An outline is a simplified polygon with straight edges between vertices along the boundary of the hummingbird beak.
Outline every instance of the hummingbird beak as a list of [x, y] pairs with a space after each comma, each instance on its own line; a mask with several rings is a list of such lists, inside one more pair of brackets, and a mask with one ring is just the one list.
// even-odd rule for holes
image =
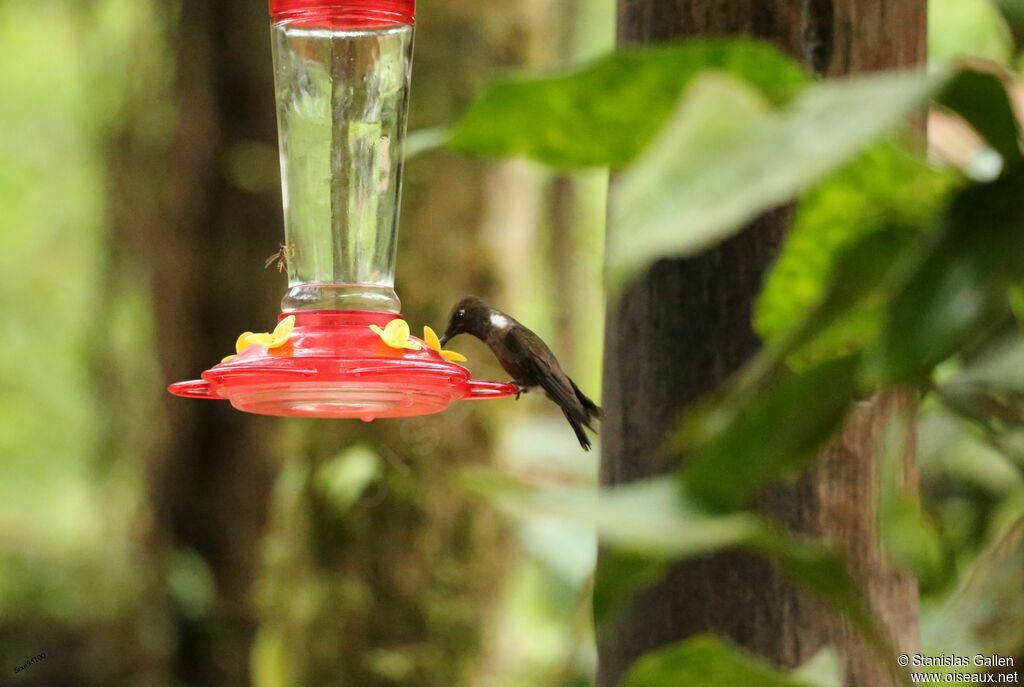
[[440, 339], [440, 344], [443, 348], [452, 337], [447, 334], [444, 334]]

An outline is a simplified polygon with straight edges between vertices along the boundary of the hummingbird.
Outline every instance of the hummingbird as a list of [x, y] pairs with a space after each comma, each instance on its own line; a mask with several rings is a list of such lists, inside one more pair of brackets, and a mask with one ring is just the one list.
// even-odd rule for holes
[[505, 371], [512, 375], [512, 382], [518, 389], [517, 396], [539, 386], [545, 391], [546, 395], [560, 407], [584, 450], [591, 450], [591, 442], [584, 428], [594, 431], [593, 420], [601, 417], [602, 410], [585, 395], [563, 370], [554, 354], [540, 337], [510, 316], [488, 305], [478, 297], [466, 296], [452, 309], [447, 327], [441, 341], [442, 346], [460, 334], [469, 334], [483, 341], [491, 350]]

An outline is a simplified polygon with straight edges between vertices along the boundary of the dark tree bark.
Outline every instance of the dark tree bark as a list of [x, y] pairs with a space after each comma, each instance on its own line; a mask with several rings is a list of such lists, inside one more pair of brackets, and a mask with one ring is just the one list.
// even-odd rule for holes
[[[156, 84], [143, 81], [137, 87], [152, 99], [167, 98], [162, 104], [140, 100], [136, 119], [117, 155], [119, 202], [115, 215], [115, 233], [141, 257], [149, 270], [159, 358], [167, 382], [193, 378], [229, 352], [240, 331], [273, 327], [282, 288], [280, 275], [263, 269], [263, 261], [282, 237], [271, 66], [265, 4], [238, 0], [186, 0], [164, 6], [166, 16], [178, 20], [170, 29], [175, 71], [172, 93], [160, 93]], [[281, 425], [279, 420], [239, 414], [226, 404], [188, 401], [164, 396], [168, 430], [149, 457], [148, 475], [152, 507], [151, 546], [158, 556], [177, 549], [197, 553], [212, 571], [216, 587], [215, 604], [201, 617], [168, 601], [175, 639], [172, 672], [179, 683], [193, 685], [249, 685], [249, 648], [258, 623], [251, 591], [260, 561], [260, 544], [266, 521], [266, 506], [275, 471], [273, 442]], [[248, 156], [247, 171], [263, 174], [242, 179], [238, 156]], [[171, 125], [170, 132], [160, 130], [157, 121]], [[159, 81], [157, 72], [145, 76]]]
[[[721, 383], [756, 352], [761, 344], [751, 326], [752, 304], [790, 223], [792, 208], [780, 208], [756, 220], [744, 232], [707, 253], [691, 259], [661, 261], [631, 287], [610, 315], [606, 333], [602, 484], [613, 485], [658, 474], [669, 467], [650, 460], [678, 419], [681, 409]], [[638, 657], [662, 645], [701, 632], [715, 632], [784, 666], [798, 666], [826, 644], [835, 644], [844, 656], [848, 686], [883, 687], [893, 680], [848, 624], [795, 588], [766, 560], [745, 552], [729, 552], [675, 565], [663, 582], [634, 596], [615, 623], [599, 630], [599, 686], [613, 687]], [[623, 45], [718, 35], [746, 35], [767, 39], [824, 77], [924, 64], [926, 0], [619, 0], [619, 44]], [[887, 563], [877, 538], [875, 441], [887, 417], [913, 400], [897, 393], [859, 404], [843, 434], [795, 484], [770, 487], [759, 498], [758, 509], [796, 531], [822, 537], [846, 555], [860, 589], [884, 623], [897, 647], [912, 654], [918, 642], [916, 582]], [[913, 441], [905, 438], [904, 471], [908, 485], [915, 483]]]

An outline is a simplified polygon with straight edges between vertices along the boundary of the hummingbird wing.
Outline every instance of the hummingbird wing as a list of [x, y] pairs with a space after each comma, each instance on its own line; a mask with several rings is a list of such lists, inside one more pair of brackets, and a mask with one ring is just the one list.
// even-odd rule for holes
[[562, 369], [556, 358], [542, 339], [521, 324], [515, 323], [513, 327], [502, 336], [490, 344], [504, 368], [523, 386], [539, 386], [543, 388], [547, 396], [559, 406], [574, 432], [582, 448], [588, 452], [592, 446], [585, 428], [595, 431], [591, 423], [593, 418], [600, 416], [600, 410], [593, 402], [580, 392], [574, 383]]
[[[523, 380], [530, 384], [542, 387], [549, 397], [561, 407], [566, 416], [574, 426], [581, 425], [591, 428], [591, 414], [578, 395], [576, 386], [563, 370], [554, 355], [540, 337], [521, 325], [506, 337], [505, 343], [509, 353], [513, 356], [522, 373]], [[593, 405], [588, 399], [587, 404]]]

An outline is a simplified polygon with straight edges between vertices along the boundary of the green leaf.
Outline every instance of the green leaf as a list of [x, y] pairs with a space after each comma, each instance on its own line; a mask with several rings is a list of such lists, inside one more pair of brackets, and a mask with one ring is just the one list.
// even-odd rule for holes
[[403, 158], [407, 161], [426, 153], [442, 147], [447, 141], [450, 133], [444, 128], [428, 128], [409, 132], [402, 148]]
[[561, 73], [498, 80], [494, 82], [452, 130], [446, 144], [449, 149], [484, 156], [525, 156], [556, 167], [621, 166], [629, 162], [649, 143], [668, 118], [686, 85], [704, 69], [725, 71], [748, 82], [773, 103], [787, 102], [808, 80], [801, 68], [769, 45], [747, 40], [696, 40], [685, 43], [618, 52]]
[[825, 292], [818, 303], [804, 312], [801, 321], [788, 331], [780, 331], [778, 338], [770, 341], [733, 379], [723, 393], [719, 394], [720, 403], [725, 400], [737, 407], [750, 400], [786, 369], [786, 362], [799, 373], [836, 357], [861, 354], [862, 342], [876, 339], [878, 310], [884, 301], [889, 274], [908, 251], [917, 232], [902, 226], [884, 226], [862, 238], [835, 257]]
[[463, 487], [486, 498], [511, 517], [519, 518], [549, 515], [593, 526], [602, 542], [616, 551], [608, 570], [603, 568], [606, 558], [599, 562], [596, 589], [600, 590], [599, 621], [626, 595], [638, 586], [659, 579], [665, 570], [664, 563], [735, 548], [744, 548], [761, 553], [776, 562], [785, 575], [843, 613], [878, 647], [888, 647], [875, 619], [862, 600], [843, 560], [820, 544], [785, 533], [751, 513], [716, 514], [707, 512], [688, 500], [673, 478], [663, 477], [602, 490], [582, 488], [537, 489], [490, 470], [476, 469], [462, 473]]
[[682, 474], [682, 480], [688, 492], [701, 502], [717, 509], [733, 509], [753, 496], [763, 486], [795, 472], [813, 459], [821, 447], [840, 427], [857, 393], [858, 356], [825, 361], [805, 371], [785, 377], [761, 393], [739, 401], [704, 407], [685, 420], [679, 437], [682, 448], [692, 450], [692, 454]]
[[[976, 431], [975, 425], [962, 422], [962, 416], [954, 414], [948, 407], [934, 407], [918, 420], [918, 444], [917, 457], [921, 484], [955, 483], [975, 493], [983, 494], [995, 501], [1002, 501], [1016, 490], [1024, 495], [1024, 478], [1020, 469], [1011, 462], [1010, 456], [982, 432]], [[969, 518], [958, 518], [953, 528], [946, 528], [944, 539], [956, 539], [958, 548], [974, 537]], [[943, 524], [947, 524], [949, 518], [943, 517]]]
[[925, 517], [918, 500], [908, 496], [902, 496], [887, 503], [881, 514], [881, 529], [887, 552], [895, 564], [913, 573], [925, 586], [938, 578], [942, 574], [943, 556], [940, 540], [933, 526]]
[[923, 245], [906, 267], [906, 272], [887, 310], [886, 325], [878, 344], [871, 351], [868, 358], [870, 373], [884, 382], [898, 383], [919, 381], [931, 371], [932, 367], [956, 352], [987, 320], [1008, 309], [1005, 296], [1008, 283], [1024, 274], [1024, 207], [1020, 202], [1020, 190], [1024, 184], [1024, 166], [1017, 166], [995, 182], [969, 187], [955, 198], [934, 239]]
[[1013, 39], [1005, 21], [992, 0], [930, 0], [928, 4], [928, 46], [930, 60], [943, 61], [968, 56], [990, 59], [1006, 65], [1013, 54]]
[[1016, 114], [1002, 78], [992, 73], [972, 70], [963, 70], [956, 74], [939, 95], [938, 102], [963, 117], [1003, 159], [1006, 166], [1016, 164], [1022, 159], [1020, 145], [1020, 132]]
[[876, 339], [884, 310], [889, 275], [911, 246], [918, 232], [905, 226], [893, 225], [878, 230], [864, 237], [836, 258], [825, 294], [817, 306], [810, 309], [804, 323], [790, 343], [789, 361], [796, 369], [801, 370], [837, 356], [850, 355], [861, 352], [866, 345]]
[[661, 687], [691, 685], [703, 687], [736, 687], [742, 685], [755, 685], [759, 687], [824, 687], [837, 684], [836, 675], [825, 675], [818, 678], [807, 672], [786, 673], [760, 658], [711, 635], [698, 635], [678, 644], [650, 653], [638, 660], [621, 683], [622, 687]]
[[726, 76], [704, 77], [693, 85], [658, 138], [621, 177], [611, 196], [607, 269], [608, 288], [615, 290], [657, 258], [689, 256], [727, 239], [764, 210], [785, 203], [838, 167], [921, 107], [943, 78], [915, 73], [891, 73], [814, 85], [784, 110], [775, 113], [755, 90]]
[[1007, 21], [1011, 24], [1016, 25], [1024, 23], [1024, 0], [996, 0], [995, 5], [1001, 12]]
[[515, 517], [550, 515], [595, 526], [603, 541], [626, 551], [658, 558], [682, 558], [733, 547], [757, 538], [762, 532], [762, 523], [755, 516], [748, 514], [711, 515], [688, 505], [681, 499], [673, 480], [668, 478], [639, 482], [604, 491], [589, 488], [533, 489], [515, 480], [487, 470], [474, 470], [463, 473], [462, 483], [469, 491], [487, 497], [496, 507]]
[[[790, 363], [799, 368], [862, 348], [876, 336], [883, 310], [882, 297], [862, 304], [867, 292], [876, 291], [892, 264], [924, 225], [933, 220], [954, 180], [953, 174], [934, 168], [891, 142], [874, 146], [801, 197], [796, 218], [755, 306], [755, 329], [769, 345], [779, 345], [811, 317], [815, 317], [814, 341], [801, 344], [799, 354], [790, 357]], [[857, 280], [852, 273], [865, 275]]]
[[778, 530], [767, 529], [751, 544], [751, 548], [774, 561], [786, 576], [843, 614], [869, 641], [878, 651], [880, 656], [890, 660], [894, 654], [887, 639], [874, 615], [861, 596], [844, 560], [829, 549], [815, 542], [803, 540]]
[[578, 589], [589, 580], [594, 570], [596, 554], [596, 543], [593, 532], [590, 528], [548, 516], [539, 516], [531, 518], [524, 517], [520, 520], [517, 533], [523, 551], [541, 563], [554, 575], [573, 588]]

